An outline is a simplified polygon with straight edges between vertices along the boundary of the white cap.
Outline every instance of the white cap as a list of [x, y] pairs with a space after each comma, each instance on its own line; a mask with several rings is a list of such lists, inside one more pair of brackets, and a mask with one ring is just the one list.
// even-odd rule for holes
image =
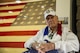
[[44, 12], [44, 16], [45, 20], [48, 15], [52, 15], [55, 16], [56, 14], [56, 12], [51, 8], [48, 9]]

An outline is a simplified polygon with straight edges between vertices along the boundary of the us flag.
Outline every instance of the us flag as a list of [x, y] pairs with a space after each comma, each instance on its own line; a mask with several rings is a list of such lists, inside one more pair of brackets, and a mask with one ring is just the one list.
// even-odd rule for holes
[[26, 50], [24, 47], [24, 42], [28, 40], [30, 38], [34, 36], [37, 32], [38, 31], [46, 26], [43, 14], [45, 10], [51, 7], [52, 8], [55, 10], [56, 6], [56, 1], [54, 0], [44, 0], [40, 1], [28, 2], [15, 3], [1, 4], [0, 5], [0, 53], [21, 53]]

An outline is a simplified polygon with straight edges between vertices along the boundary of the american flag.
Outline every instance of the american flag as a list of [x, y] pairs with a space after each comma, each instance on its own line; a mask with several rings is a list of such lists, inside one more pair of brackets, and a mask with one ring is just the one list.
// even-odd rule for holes
[[24, 47], [24, 42], [26, 41], [37, 33], [37, 31], [38, 31], [46, 26], [45, 24], [43, 13], [45, 10], [51, 7], [55, 10], [56, 6], [55, 8], [56, 4], [56, 0], [44, 0], [42, 1], [29, 2], [25, 3], [27, 2], [23, 3], [14, 3], [10, 4], [0, 5], [0, 53], [21, 53], [26, 50]]

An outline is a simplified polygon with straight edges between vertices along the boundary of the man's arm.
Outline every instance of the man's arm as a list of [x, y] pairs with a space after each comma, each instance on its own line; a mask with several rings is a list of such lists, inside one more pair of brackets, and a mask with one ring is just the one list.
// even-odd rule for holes
[[79, 51], [79, 42], [77, 36], [70, 31], [66, 32], [64, 32], [64, 36], [66, 37], [65, 40], [63, 38], [65, 37], [62, 37], [62, 40], [55, 43], [55, 49], [59, 49], [63, 51], [64, 52], [77, 51]]

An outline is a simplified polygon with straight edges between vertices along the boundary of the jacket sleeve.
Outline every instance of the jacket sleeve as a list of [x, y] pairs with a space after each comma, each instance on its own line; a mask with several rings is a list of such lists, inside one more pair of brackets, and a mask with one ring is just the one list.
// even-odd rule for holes
[[32, 43], [36, 42], [34, 41], [38, 41], [38, 40], [42, 34], [41, 31], [42, 33], [41, 29], [40, 31], [38, 31], [36, 35], [31, 38], [24, 43], [24, 47], [27, 48], [31, 48]]
[[[63, 39], [55, 43], [55, 49], [57, 49], [61, 50], [65, 53], [73, 51], [78, 52], [79, 50], [79, 43], [78, 39], [76, 35], [66, 28], [64, 28], [62, 33], [64, 34], [61, 36], [65, 36], [61, 38]], [[65, 37], [65, 41], [64, 39]]]

